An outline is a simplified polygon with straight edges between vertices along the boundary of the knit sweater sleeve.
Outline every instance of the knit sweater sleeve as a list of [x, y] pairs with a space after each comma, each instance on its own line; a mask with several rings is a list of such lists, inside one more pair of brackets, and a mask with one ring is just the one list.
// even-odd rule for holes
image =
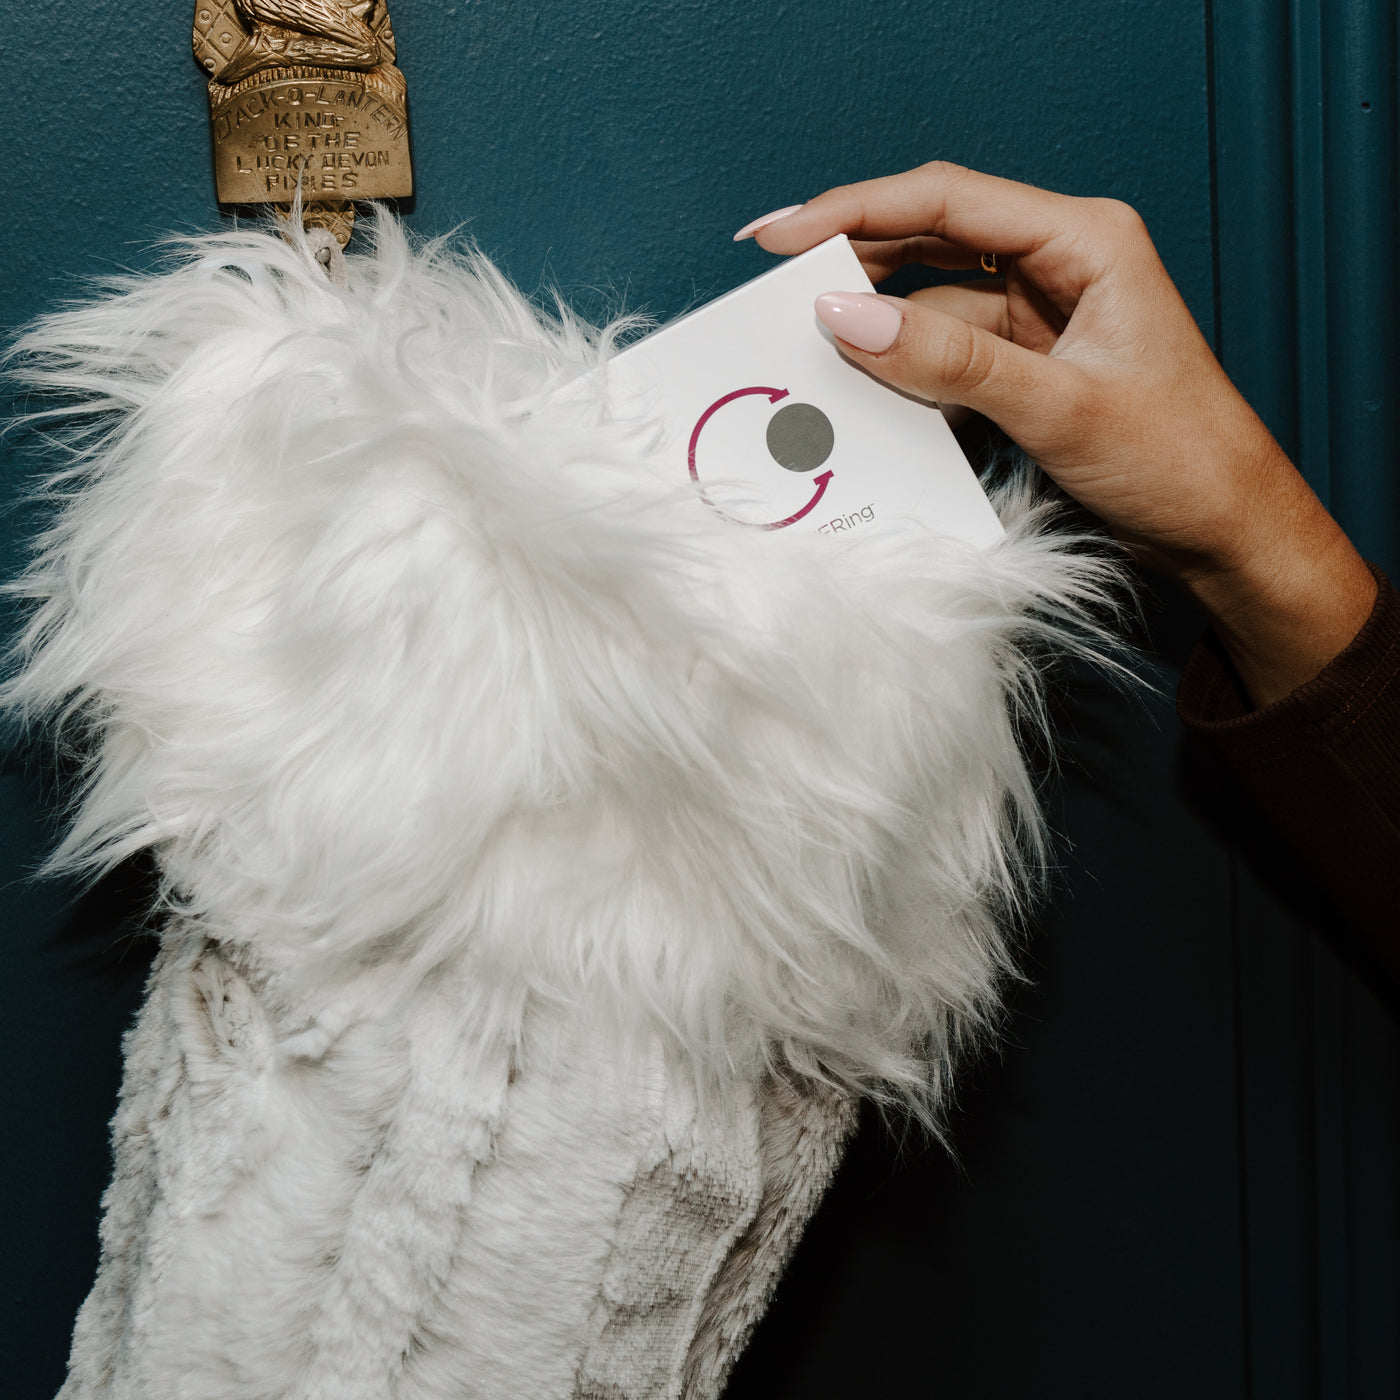
[[1211, 634], [1197, 645], [1184, 671], [1178, 693], [1178, 715], [1233, 772], [1272, 825], [1329, 892], [1337, 905], [1367, 939], [1384, 965], [1400, 980], [1400, 593], [1373, 567], [1380, 588], [1372, 613], [1354, 640], [1315, 678], [1264, 709], [1254, 710], [1217, 639]]

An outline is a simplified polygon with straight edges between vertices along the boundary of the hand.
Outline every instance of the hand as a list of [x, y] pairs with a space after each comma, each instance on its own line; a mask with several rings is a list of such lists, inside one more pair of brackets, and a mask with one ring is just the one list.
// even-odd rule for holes
[[940, 403], [961, 404], [992, 419], [1145, 563], [1179, 581], [1208, 612], [1255, 703], [1268, 704], [1312, 677], [1355, 636], [1374, 603], [1375, 581], [1355, 550], [1220, 367], [1167, 273], [1138, 214], [1119, 201], [1072, 198], [937, 162], [903, 174], [834, 189], [769, 221], [756, 221], [756, 238], [769, 251], [792, 255], [844, 231], [874, 282], [916, 261], [943, 268], [974, 268], [983, 250], [996, 253], [1005, 278], [927, 289], [907, 299], [833, 294], [818, 299], [818, 311], [854, 362], [900, 388]]

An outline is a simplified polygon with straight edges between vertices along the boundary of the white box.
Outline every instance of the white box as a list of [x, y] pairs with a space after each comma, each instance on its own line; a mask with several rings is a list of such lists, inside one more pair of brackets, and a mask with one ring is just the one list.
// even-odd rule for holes
[[623, 413], [660, 420], [664, 435], [661, 460], [673, 462], [678, 481], [692, 478], [704, 503], [739, 524], [840, 535], [916, 522], [930, 530], [987, 545], [1002, 537], [1002, 527], [938, 407], [891, 389], [844, 358], [814, 312], [814, 297], [826, 291], [870, 292], [874, 289], [844, 235], [837, 236], [636, 342], [613, 359], [604, 371]]

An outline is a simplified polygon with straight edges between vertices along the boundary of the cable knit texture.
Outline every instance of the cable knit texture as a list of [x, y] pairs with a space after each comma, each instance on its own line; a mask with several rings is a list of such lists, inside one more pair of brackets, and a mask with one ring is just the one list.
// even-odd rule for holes
[[87, 777], [55, 867], [95, 872], [149, 847], [162, 870], [161, 952], [127, 1050], [98, 1280], [77, 1321], [65, 1400], [412, 1400], [715, 1396], [830, 1176], [863, 1093], [936, 1117], [953, 1053], [991, 1017], [1007, 959], [1001, 927], [1024, 893], [1041, 828], [1016, 734], [1039, 715], [1032, 653], [1078, 635], [1109, 571], [1017, 487], [1001, 495], [1006, 540], [983, 550], [926, 531], [842, 541], [734, 528], [707, 512], [655, 447], [655, 433], [611, 409], [606, 368], [614, 336], [529, 305], [480, 256], [417, 248], [384, 216], [333, 286], [306, 249], [257, 231], [190, 239], [161, 274], [119, 282], [30, 330], [17, 361], [29, 385], [63, 398], [48, 426], [67, 459], [50, 479], [55, 517], [19, 587], [32, 611], [3, 701], [27, 720], [54, 722], [88, 757]]

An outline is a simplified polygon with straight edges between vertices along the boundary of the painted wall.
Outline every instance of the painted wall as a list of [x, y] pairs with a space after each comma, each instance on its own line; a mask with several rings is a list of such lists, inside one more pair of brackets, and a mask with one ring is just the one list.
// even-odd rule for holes
[[[1392, 1396], [1400, 1362], [1385, 1341], [1400, 1243], [1393, 1189], [1400, 1160], [1382, 1067], [1400, 1064], [1393, 1018], [1312, 929], [1327, 921], [1304, 882], [1251, 837], [1228, 785], [1181, 747], [1169, 697], [1197, 624], [1176, 605], [1148, 604], [1149, 693], [1130, 698], [1077, 674], [1059, 686], [1066, 775], [1049, 799], [1064, 837], [1056, 895], [1032, 944], [1004, 1055], [972, 1075], [956, 1130], [961, 1165], [912, 1143], [897, 1151], [873, 1124], [862, 1136], [732, 1386], [734, 1397], [938, 1392], [960, 1396]], [[1282, 420], [1309, 384], [1326, 407], [1334, 390], [1299, 368], [1298, 328], [1317, 316], [1344, 349], [1343, 286], [1309, 302], [1313, 212], [1325, 209], [1322, 67], [1314, 91], [1298, 86], [1321, 10], [1300, 0], [1144, 0], [812, 0], [760, 8], [730, 0], [500, 4], [398, 0], [392, 11], [410, 93], [418, 190], [404, 217], [425, 235], [463, 228], [527, 288], [555, 285], [591, 315], [624, 305], [667, 317], [768, 267], [763, 251], [728, 238], [748, 218], [842, 182], [943, 156], [1071, 192], [1116, 194], [1141, 208], [1196, 315], [1282, 432], [1307, 431], [1313, 473], [1330, 463], [1328, 433]], [[71, 1317], [91, 1276], [121, 1027], [134, 1007], [149, 948], [122, 925], [140, 893], [139, 870], [85, 897], [25, 879], [52, 834], [46, 767], [8, 758], [0, 782], [0, 1068], [5, 1090], [3, 1285], [7, 1396], [38, 1400], [58, 1385]], [[187, 53], [194, 0], [133, 0], [97, 7], [33, 0], [5, 15], [0, 85], [14, 133], [0, 170], [6, 219], [0, 232], [6, 322], [18, 322], [114, 267], [149, 267], [161, 235], [216, 225], [201, 77]], [[1384, 413], [1371, 386], [1337, 420], [1371, 455], [1370, 485], [1349, 478], [1349, 509], [1387, 550]], [[1374, 108], [1394, 126], [1394, 19], [1388, 68], [1371, 54]], [[1391, 284], [1347, 316], [1390, 332]], [[1356, 64], [1334, 43], [1329, 92], [1338, 103]], [[1347, 0], [1363, 40], [1385, 22], [1382, 8]], [[5, 516], [6, 569], [32, 517], [18, 509]], [[14, 500], [25, 466], [12, 458], [2, 482]], [[1332, 123], [1342, 151], [1371, 137]], [[1358, 176], [1394, 161], [1392, 137]]]

